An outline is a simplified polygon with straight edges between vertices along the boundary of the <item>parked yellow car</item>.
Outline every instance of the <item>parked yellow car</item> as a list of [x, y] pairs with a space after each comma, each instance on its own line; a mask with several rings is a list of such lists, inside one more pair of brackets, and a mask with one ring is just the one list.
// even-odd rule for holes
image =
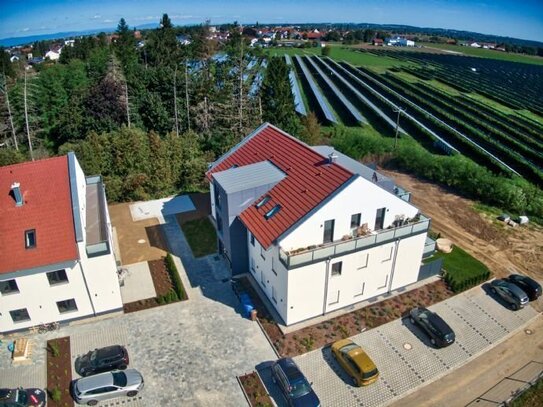
[[379, 375], [379, 372], [375, 364], [359, 345], [348, 339], [344, 339], [336, 342], [331, 346], [332, 355], [338, 362], [353, 380], [356, 386], [366, 386], [376, 381]]

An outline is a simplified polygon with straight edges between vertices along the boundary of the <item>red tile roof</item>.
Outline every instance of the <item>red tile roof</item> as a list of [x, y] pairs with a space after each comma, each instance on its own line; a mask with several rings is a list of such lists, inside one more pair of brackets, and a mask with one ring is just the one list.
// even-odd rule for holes
[[[0, 167], [0, 274], [78, 259], [78, 253], [75, 236], [69, 180], [68, 161], [66, 156]], [[24, 202], [22, 206], [17, 207], [11, 192], [11, 185], [15, 182], [19, 183]], [[25, 230], [36, 229], [36, 248], [25, 249]]]
[[[337, 164], [328, 164], [325, 158], [300, 141], [269, 124], [265, 124], [252, 135], [247, 138], [236, 148], [232, 150], [207, 173], [208, 178], [212, 178], [213, 173], [226, 170], [235, 165], [242, 166], [268, 160], [284, 172], [287, 176], [266, 193], [271, 199], [259, 208], [255, 205], [260, 199], [243, 211], [240, 216], [241, 220], [266, 250], [273, 242], [350, 178], [353, 174]], [[281, 205], [281, 210], [267, 220], [264, 215], [277, 205]]]

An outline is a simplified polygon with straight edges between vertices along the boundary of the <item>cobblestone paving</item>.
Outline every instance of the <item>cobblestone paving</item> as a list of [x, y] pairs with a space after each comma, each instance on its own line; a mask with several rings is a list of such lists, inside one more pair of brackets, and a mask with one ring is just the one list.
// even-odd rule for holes
[[417, 327], [412, 325], [407, 318], [395, 321], [352, 337], [351, 339], [362, 346], [375, 362], [380, 371], [379, 381], [369, 386], [360, 388], [352, 387], [352, 381], [332, 357], [329, 348], [323, 348], [295, 358], [296, 362], [311, 382], [323, 405], [329, 407], [379, 406], [386, 405], [405, 394], [438, 378], [453, 369], [457, 368], [536, 316], [537, 312], [531, 306], [513, 313], [480, 289], [474, 289], [430, 307], [446, 320], [456, 333], [456, 342], [450, 346], [442, 349], [434, 349], [425, 334]]

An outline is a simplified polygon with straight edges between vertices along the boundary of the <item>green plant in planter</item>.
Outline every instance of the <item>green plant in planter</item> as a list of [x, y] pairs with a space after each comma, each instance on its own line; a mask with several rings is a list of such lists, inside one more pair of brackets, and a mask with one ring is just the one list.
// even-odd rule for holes
[[52, 400], [56, 402], [60, 402], [62, 397], [62, 393], [61, 390], [57, 387], [56, 387], [50, 391], [50, 396]]
[[49, 342], [49, 349], [53, 357], [58, 357], [60, 354], [60, 347], [57, 341], [53, 341]]

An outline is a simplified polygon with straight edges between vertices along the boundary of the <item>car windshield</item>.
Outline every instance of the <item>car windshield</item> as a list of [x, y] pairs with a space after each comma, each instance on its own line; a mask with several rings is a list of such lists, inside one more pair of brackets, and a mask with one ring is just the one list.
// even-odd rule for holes
[[127, 379], [126, 375], [122, 372], [114, 372], [113, 374], [112, 372], [113, 378], [113, 384], [118, 387], [125, 387], [127, 383]]
[[311, 388], [309, 384], [306, 379], [302, 377], [303, 378], [299, 378], [296, 382], [290, 382], [291, 388], [290, 394], [295, 398], [300, 397], [310, 392]]
[[376, 369], [374, 369], [368, 372], [363, 373], [362, 377], [364, 378], [362, 379], [369, 379], [373, 377], [378, 374], [378, 370]]
[[17, 398], [17, 402], [23, 404], [21, 405], [26, 405], [28, 400], [28, 396], [26, 392], [27, 391], [18, 391]]
[[358, 348], [359, 346], [353, 343], [351, 343], [342, 347], [340, 350], [342, 353], [347, 354], [352, 350]]
[[98, 351], [96, 350], [91, 353], [90, 358], [91, 363], [94, 363], [96, 360], [98, 356]]

